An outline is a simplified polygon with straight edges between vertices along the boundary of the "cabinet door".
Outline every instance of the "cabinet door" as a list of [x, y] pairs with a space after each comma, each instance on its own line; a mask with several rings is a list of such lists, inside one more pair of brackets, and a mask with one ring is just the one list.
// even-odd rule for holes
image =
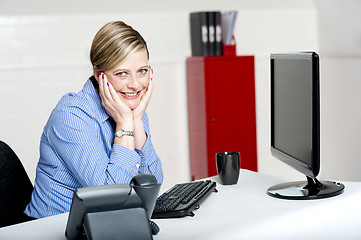
[[204, 61], [203, 57], [192, 57], [187, 59], [187, 87], [188, 109], [189, 145], [191, 176], [192, 180], [201, 179], [209, 176], [208, 173], [207, 142], [206, 112], [205, 97], [204, 70]]
[[229, 57], [217, 58], [205, 57], [204, 68], [206, 99], [206, 111], [208, 158], [208, 176], [217, 175], [215, 160], [215, 155], [217, 152], [230, 151], [236, 151], [241, 153], [241, 167], [250, 170], [257, 171], [256, 127], [255, 108], [254, 63], [254, 56]]

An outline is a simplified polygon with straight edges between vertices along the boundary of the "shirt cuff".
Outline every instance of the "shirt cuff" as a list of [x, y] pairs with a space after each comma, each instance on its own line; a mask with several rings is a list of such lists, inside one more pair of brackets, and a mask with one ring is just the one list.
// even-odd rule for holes
[[148, 166], [152, 164], [155, 160], [154, 156], [155, 152], [154, 148], [151, 141], [150, 140], [149, 136], [148, 136], [145, 144], [143, 148], [144, 149], [135, 149], [136, 153], [138, 153], [140, 157], [140, 165], [143, 166]]
[[123, 169], [125, 169], [130, 173], [134, 175], [136, 175], [138, 172], [141, 162], [141, 160], [139, 154], [137, 154], [137, 152], [131, 150], [121, 145], [115, 144], [114, 143], [112, 151], [113, 150], [110, 158], [112, 163], [121, 165]]

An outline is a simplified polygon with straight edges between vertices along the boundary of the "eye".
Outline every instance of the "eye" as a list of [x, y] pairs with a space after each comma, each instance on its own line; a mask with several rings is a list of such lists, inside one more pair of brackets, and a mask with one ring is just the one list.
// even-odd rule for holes
[[145, 69], [141, 69], [140, 68], [139, 73], [143, 75], [147, 73], [148, 69], [144, 68]]
[[117, 76], [122, 77], [126, 76], [126, 72], [122, 72], [124, 71], [116, 73]]

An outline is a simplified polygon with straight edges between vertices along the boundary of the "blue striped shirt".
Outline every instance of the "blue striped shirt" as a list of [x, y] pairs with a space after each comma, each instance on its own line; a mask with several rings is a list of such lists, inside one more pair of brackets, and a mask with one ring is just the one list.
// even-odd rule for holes
[[89, 78], [80, 92], [67, 94], [63, 96], [51, 114], [41, 136], [40, 149], [40, 158], [36, 170], [36, 177], [31, 201], [24, 212], [31, 217], [38, 218], [59, 214], [70, 210], [74, 190], [81, 187], [112, 184], [129, 183], [134, 176], [141, 173], [147, 173], [155, 175], [159, 184], [163, 182], [163, 173], [160, 160], [154, 149], [150, 139], [148, 118], [146, 112], [143, 116], [144, 128], [148, 137], [142, 150], [137, 149], [133, 151], [120, 145], [113, 144], [115, 131], [115, 123], [109, 116], [102, 105], [100, 97]]

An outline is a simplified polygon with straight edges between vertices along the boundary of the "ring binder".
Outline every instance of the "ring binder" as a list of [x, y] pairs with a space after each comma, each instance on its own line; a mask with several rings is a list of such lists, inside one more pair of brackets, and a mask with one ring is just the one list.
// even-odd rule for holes
[[237, 15], [237, 11], [229, 11], [222, 13], [220, 11], [204, 12], [194, 12], [190, 13], [191, 47], [192, 52], [192, 56], [216, 56], [229, 55], [236, 56], [236, 47], [234, 41], [233, 32]]

